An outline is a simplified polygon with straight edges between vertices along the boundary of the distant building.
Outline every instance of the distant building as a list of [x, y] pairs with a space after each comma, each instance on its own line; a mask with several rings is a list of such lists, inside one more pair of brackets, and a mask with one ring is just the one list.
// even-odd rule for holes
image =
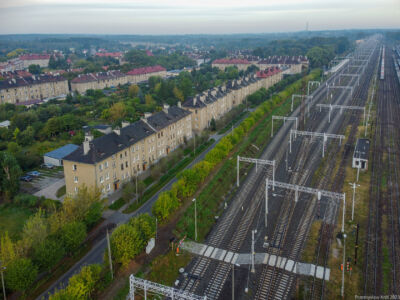
[[71, 80], [71, 90], [75, 92], [79, 92], [80, 94], [84, 94], [87, 90], [92, 89], [102, 89], [110, 87], [117, 87], [115, 86], [126, 84], [128, 80], [127, 76], [123, 73], [117, 70], [113, 70], [115, 71], [111, 71], [95, 73], [81, 74], [77, 77]]
[[23, 68], [25, 69], [29, 67], [31, 65], [38, 65], [41, 67], [48, 67], [50, 58], [50, 55], [48, 54], [24, 54], [26, 55], [22, 55], [18, 58], [23, 62]]
[[353, 155], [352, 166], [354, 168], [359, 168], [362, 170], [367, 170], [368, 168], [368, 163], [369, 153], [370, 143], [369, 139], [358, 139], [355, 148]]
[[133, 69], [126, 74], [128, 77], [128, 82], [131, 83], [137, 83], [141, 82], [146, 81], [152, 76], [159, 76], [164, 78], [167, 76], [167, 72], [165, 68], [159, 65], [155, 65], [157, 66], [152, 66]]
[[44, 163], [47, 164], [55, 166], [62, 166], [63, 164], [63, 159], [74, 151], [79, 148], [77, 145], [72, 144], [68, 144], [64, 146], [52, 151], [45, 154], [44, 155]]
[[186, 100], [182, 106], [192, 112], [192, 127], [194, 132], [200, 132], [210, 126], [212, 119], [217, 120], [219, 119], [234, 107], [244, 102], [247, 96], [255, 92], [263, 87], [267, 89], [282, 79], [282, 73], [279, 68], [273, 67], [275, 68], [268, 68], [267, 70], [235, 80], [227, 82], [227, 84], [222, 86], [213, 88]]
[[308, 69], [309, 62], [306, 56], [271, 56], [262, 60], [258, 61], [257, 65], [260, 69], [264, 69], [270, 67], [288, 67], [289, 69], [289, 73], [294, 74], [301, 73], [303, 67]]
[[222, 70], [225, 70], [226, 67], [235, 66], [237, 67], [239, 71], [242, 70], [247, 70], [247, 68], [252, 64], [246, 59], [217, 59], [212, 62], [212, 67], [216, 67]]
[[66, 96], [69, 92], [68, 83], [67, 79], [59, 75], [41, 74], [43, 75], [35, 75], [23, 77], [24, 76], [17, 76], [0, 81], [0, 104], [8, 103], [24, 105], [25, 102], [29, 103], [33, 101], [42, 101], [62, 96]]

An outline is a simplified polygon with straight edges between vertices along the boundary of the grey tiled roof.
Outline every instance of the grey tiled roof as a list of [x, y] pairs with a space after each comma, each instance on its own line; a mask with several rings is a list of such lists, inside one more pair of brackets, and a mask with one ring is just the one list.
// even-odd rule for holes
[[160, 130], [190, 114], [191, 113], [179, 107], [173, 106], [168, 109], [168, 114], [163, 111], [157, 113], [147, 118], [147, 122], [151, 125], [150, 126], [143, 120], [138, 121], [120, 129], [120, 135], [114, 132], [100, 137], [93, 140], [90, 145], [90, 151], [84, 156], [82, 145], [76, 150], [64, 158], [65, 160], [89, 164], [93, 164], [103, 160], [157, 132], [153, 129]]

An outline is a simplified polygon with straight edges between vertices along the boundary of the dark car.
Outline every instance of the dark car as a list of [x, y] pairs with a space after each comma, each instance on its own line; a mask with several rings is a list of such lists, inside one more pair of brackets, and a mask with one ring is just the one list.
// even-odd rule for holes
[[44, 164], [41, 165], [41, 168], [52, 169], [54, 168], [54, 166], [49, 164], [44, 163]]
[[31, 176], [27, 175], [23, 176], [22, 177], [21, 175], [20, 180], [27, 182], [33, 181], [32, 180], [33, 178]]

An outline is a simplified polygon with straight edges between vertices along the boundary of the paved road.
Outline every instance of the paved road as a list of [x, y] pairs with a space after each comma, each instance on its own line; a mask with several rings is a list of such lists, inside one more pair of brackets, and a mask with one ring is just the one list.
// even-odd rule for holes
[[[36, 299], [48, 298], [48, 295], [54, 293], [55, 289], [59, 289], [63, 287], [67, 286], [69, 278], [80, 271], [83, 266], [96, 263], [102, 263], [103, 259], [103, 254], [107, 246], [105, 237], [96, 243], [86, 255], [64, 274], [44, 292]], [[138, 209], [136, 211], [129, 214], [125, 214], [118, 211], [114, 212], [111, 214], [107, 214], [106, 224], [112, 223], [119, 224], [123, 224], [136, 215], [146, 213], [151, 213], [151, 208], [161, 192], [169, 190], [173, 184], [178, 180], [175, 176], [162, 188]], [[206, 154], [213, 149], [220, 139], [230, 133], [232, 131], [228, 131], [222, 135], [216, 134], [210, 137], [216, 141], [205, 150], [188, 165], [185, 169], [190, 168], [199, 161], [203, 160]], [[242, 119], [237, 122], [234, 127], [238, 126], [242, 120], [249, 115], [245, 114]]]

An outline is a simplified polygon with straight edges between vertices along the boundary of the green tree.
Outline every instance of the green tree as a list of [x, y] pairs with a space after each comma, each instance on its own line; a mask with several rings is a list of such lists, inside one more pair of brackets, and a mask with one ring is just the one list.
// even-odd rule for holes
[[99, 282], [101, 278], [101, 273], [102, 269], [100, 265], [96, 264], [93, 264], [88, 266], [82, 267], [81, 272], [73, 276], [69, 280], [68, 286], [67, 288], [68, 294], [72, 295], [72, 299], [91, 299], [91, 296], [95, 290], [96, 286]]
[[23, 229], [22, 236], [26, 250], [30, 249], [33, 245], [37, 245], [43, 243], [49, 233], [49, 226], [47, 218], [45, 216], [45, 212], [40, 208], [39, 211], [28, 219], [24, 225]]
[[118, 103], [113, 104], [109, 110], [109, 120], [115, 122], [119, 120], [122, 120], [126, 115], [126, 107], [124, 103], [122, 102], [116, 102]]
[[173, 88], [173, 93], [175, 97], [176, 98], [180, 101], [183, 102], [184, 100], [184, 96], [181, 90], [180, 90], [176, 87]]
[[145, 104], [150, 107], [154, 106], [156, 103], [153, 98], [150, 94], [146, 94], [145, 97]]
[[84, 221], [88, 228], [92, 228], [100, 219], [102, 215], [103, 209], [103, 204], [100, 202], [95, 202], [93, 203], [92, 203], [85, 217]]
[[40, 74], [41, 72], [41, 70], [40, 65], [34, 64], [30, 65], [29, 64], [28, 71], [32, 74]]
[[0, 154], [0, 195], [6, 199], [10, 200], [18, 192], [20, 183], [19, 178], [22, 172], [14, 156], [10, 153], [6, 151], [1, 151]]
[[33, 260], [37, 266], [38, 265], [41, 270], [46, 270], [50, 271], [53, 266], [65, 255], [65, 250], [62, 244], [57, 239], [53, 238], [48, 238], [41, 243], [34, 247], [33, 254]]
[[123, 267], [126, 267], [129, 263], [136, 255], [140, 253], [145, 245], [145, 242], [138, 231], [134, 229], [131, 225], [127, 224], [122, 224], [115, 229], [112, 234], [110, 240], [111, 250], [114, 260], [118, 263], [122, 264]]
[[6, 266], [11, 262], [17, 258], [16, 250], [16, 246], [10, 238], [7, 231], [4, 231], [6, 232], [2, 234], [0, 241], [0, 260], [3, 266]]
[[132, 85], [130, 85], [128, 89], [128, 96], [131, 98], [135, 98], [138, 94], [140, 89], [138, 85], [134, 84]]
[[161, 193], [153, 206], [152, 211], [154, 215], [159, 219], [157, 220], [163, 221], [167, 219], [173, 211], [175, 211], [179, 206], [179, 202], [176, 196], [169, 191], [166, 191]]
[[17, 258], [9, 264], [6, 270], [5, 275], [5, 281], [8, 288], [14, 291], [24, 291], [30, 287], [36, 279], [38, 271], [36, 267], [32, 263], [30, 259], [26, 258]]
[[86, 227], [84, 223], [80, 222], [70, 222], [72, 223], [68, 223], [61, 228], [59, 236], [65, 249], [67, 253], [71, 254], [78, 249], [78, 248], [85, 239], [86, 237]]

